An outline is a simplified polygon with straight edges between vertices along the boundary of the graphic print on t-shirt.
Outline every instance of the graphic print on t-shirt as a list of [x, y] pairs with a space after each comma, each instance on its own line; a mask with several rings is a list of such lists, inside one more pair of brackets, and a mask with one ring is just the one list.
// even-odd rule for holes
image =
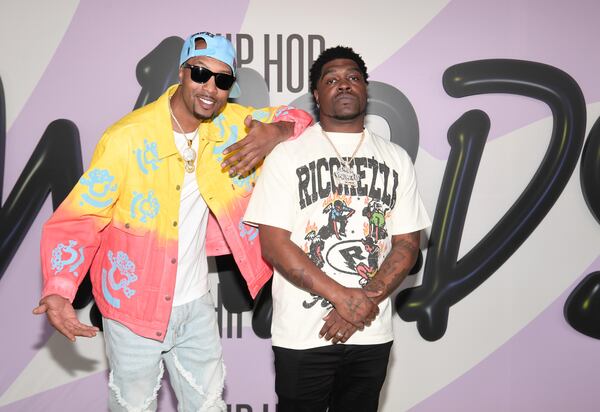
[[[313, 211], [306, 225], [303, 249], [312, 262], [339, 283], [349, 287], [364, 287], [376, 273], [390, 245], [386, 223], [396, 200], [396, 189], [398, 185], [398, 173], [384, 163], [380, 163], [371, 158], [355, 158], [354, 162], [361, 180], [356, 188], [334, 184], [332, 175], [340, 161], [335, 158], [322, 158], [296, 169], [301, 210], [309, 206]], [[301, 305], [307, 309], [314, 307], [331, 308], [330, 302], [320, 296], [310, 294]]]

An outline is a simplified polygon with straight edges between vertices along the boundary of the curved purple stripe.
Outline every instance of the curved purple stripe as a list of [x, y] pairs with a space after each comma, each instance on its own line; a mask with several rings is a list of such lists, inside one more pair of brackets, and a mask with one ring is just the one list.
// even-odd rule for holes
[[599, 341], [576, 332], [567, 324], [563, 315], [563, 305], [570, 292], [588, 274], [600, 268], [600, 256], [586, 270], [584, 275], [578, 279], [542, 313], [500, 348], [463, 375], [413, 408], [412, 412], [429, 412], [446, 410], [461, 411], [598, 411], [597, 385], [600, 360]]
[[[248, 6], [248, 0], [208, 2], [190, 1], [186, 3], [148, 2], [141, 0], [123, 2], [113, 0], [101, 2], [81, 2], [61, 43], [30, 98], [7, 134], [5, 185], [7, 191], [12, 188], [47, 125], [56, 118], [67, 118], [74, 121], [80, 130], [84, 163], [88, 164], [94, 147], [104, 129], [131, 110], [135, 104], [140, 88], [136, 80], [135, 71], [137, 62], [165, 38], [174, 35], [184, 37], [191, 33], [202, 30], [226, 33], [239, 31]], [[4, 276], [0, 290], [0, 325], [18, 325], [20, 330], [2, 334], [0, 356], [0, 395], [6, 390], [38, 350], [36, 344], [45, 342], [46, 337], [41, 338], [44, 320], [31, 314], [31, 310], [37, 303], [41, 289], [41, 279], [39, 261], [39, 229], [42, 219], [49, 217], [50, 208], [46, 207], [35, 223]]]
[[600, 55], [597, 51], [597, 40], [600, 36], [600, 26], [597, 21], [600, 5], [594, 0], [550, 2], [544, 0], [484, 2], [476, 0], [453, 0], [402, 48], [371, 73], [374, 79], [392, 84], [405, 93], [414, 106], [419, 120], [421, 146], [438, 158], [445, 159], [450, 151], [446, 136], [447, 128], [467, 110], [478, 108], [487, 112], [491, 119], [490, 138], [494, 138], [550, 115], [548, 107], [541, 103], [524, 97], [503, 95], [476, 96], [459, 99], [449, 97], [442, 88], [442, 75], [445, 69], [458, 62], [494, 58], [508, 58], [536, 61], [554, 66], [570, 74], [579, 84], [588, 104], [600, 100], [600, 85], [597, 74], [600, 70]]

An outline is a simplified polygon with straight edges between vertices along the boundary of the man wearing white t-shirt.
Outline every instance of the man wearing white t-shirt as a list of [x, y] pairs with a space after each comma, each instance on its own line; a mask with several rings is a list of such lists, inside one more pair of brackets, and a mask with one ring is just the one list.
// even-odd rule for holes
[[285, 106], [257, 109], [227, 102], [229, 97], [239, 97], [240, 89], [236, 82], [236, 53], [230, 41], [222, 36], [201, 32], [189, 36], [182, 46], [179, 62], [179, 84], [170, 86], [157, 100], [125, 116], [106, 130], [95, 151], [89, 168], [45, 225], [42, 234], [41, 258], [44, 281], [42, 298], [33, 313], [46, 314], [51, 325], [73, 342], [78, 337], [94, 337], [99, 328], [79, 322], [72, 305], [77, 290], [89, 268], [94, 297], [103, 318], [103, 328], [108, 365], [109, 407], [111, 411], [154, 411], [165, 367], [181, 411], [225, 411], [227, 407], [223, 399], [225, 371], [215, 309], [209, 290], [207, 257], [232, 253], [253, 297], [270, 277], [272, 269], [262, 258], [258, 243], [239, 232], [239, 226], [261, 159], [280, 141], [299, 134], [312, 120], [307, 113]]
[[384, 381], [393, 337], [390, 295], [401, 283], [415, 263], [418, 253], [421, 230], [429, 226], [430, 222], [417, 190], [415, 174], [411, 159], [402, 148], [374, 134], [364, 127], [367, 103], [367, 72], [363, 59], [349, 48], [339, 46], [323, 51], [310, 70], [310, 87], [320, 114], [320, 123], [309, 128], [296, 140], [279, 144], [267, 158], [245, 215], [245, 221], [259, 226], [263, 255], [274, 267], [272, 341], [275, 358], [276, 384], [280, 412], [296, 411], [365, 412], [377, 410], [380, 391]]

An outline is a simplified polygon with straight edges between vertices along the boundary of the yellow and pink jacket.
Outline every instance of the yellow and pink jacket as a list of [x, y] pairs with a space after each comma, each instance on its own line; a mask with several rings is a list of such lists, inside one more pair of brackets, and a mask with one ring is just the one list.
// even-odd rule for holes
[[[43, 227], [41, 250], [44, 285], [42, 296], [58, 294], [72, 301], [85, 274], [90, 269], [94, 297], [103, 316], [119, 321], [139, 335], [158, 340], [163, 340], [171, 311], [178, 256], [178, 225], [180, 194], [184, 176], [183, 161], [175, 145], [168, 107], [168, 99], [178, 87], [173, 85], [158, 100], [131, 113], [107, 129], [96, 148], [90, 166], [61, 205]], [[313, 120], [303, 111], [287, 107], [255, 109], [229, 103], [214, 120], [201, 125], [196, 175], [200, 191], [211, 211], [207, 233], [207, 255], [212, 256], [232, 253], [253, 298], [271, 275], [273, 269], [262, 259], [257, 230], [241, 222], [259, 170], [244, 178], [231, 178], [220, 168], [225, 148], [245, 137], [244, 119], [249, 113], [255, 119], [266, 122], [287, 120], [295, 122], [295, 136], [301, 133]]]

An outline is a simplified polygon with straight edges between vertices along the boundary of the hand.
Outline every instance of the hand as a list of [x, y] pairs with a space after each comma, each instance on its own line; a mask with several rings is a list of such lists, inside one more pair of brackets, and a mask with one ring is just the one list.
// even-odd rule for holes
[[76, 336], [89, 337], [94, 337], [99, 330], [97, 327], [81, 323], [77, 318], [72, 305], [69, 300], [56, 294], [45, 297], [39, 301], [39, 306], [33, 309], [33, 314], [41, 314], [46, 313], [49, 323], [63, 335], [73, 342], [75, 342]]
[[253, 119], [249, 114], [245, 119], [244, 123], [248, 131], [246, 137], [230, 146], [223, 151], [224, 156], [234, 153], [224, 160], [221, 165], [222, 169], [229, 168], [229, 175], [232, 176], [238, 175], [243, 176], [247, 174], [265, 158], [277, 144], [289, 138], [293, 133], [295, 123], [287, 122], [264, 123]]
[[345, 320], [361, 330], [367, 325], [375, 319], [379, 312], [379, 308], [373, 300], [381, 294], [381, 291], [368, 291], [358, 288], [349, 288], [343, 287], [340, 292], [330, 300], [334, 306], [338, 314]]
[[344, 343], [357, 331], [356, 327], [342, 318], [334, 308], [323, 318], [325, 322], [319, 333], [320, 338], [324, 337], [327, 341], [331, 340], [334, 345], [339, 342]]

